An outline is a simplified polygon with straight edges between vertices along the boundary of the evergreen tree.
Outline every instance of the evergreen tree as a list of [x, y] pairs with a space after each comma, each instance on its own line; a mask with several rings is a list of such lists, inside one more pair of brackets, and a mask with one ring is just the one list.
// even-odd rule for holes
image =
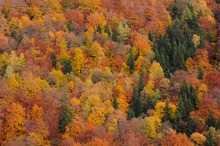
[[128, 120], [129, 120], [135, 117], [133, 108], [130, 108], [128, 111], [127, 116], [128, 114]]
[[179, 98], [178, 108], [177, 109], [181, 117], [181, 118], [185, 119], [187, 117], [186, 112], [185, 105], [183, 99], [183, 98], [181, 95]]
[[203, 79], [203, 75], [204, 75], [203, 71], [201, 67], [199, 67], [198, 70], [198, 79], [202, 80]]
[[188, 96], [189, 100], [190, 99], [193, 106], [193, 109], [197, 109], [196, 108], [198, 104], [198, 97], [196, 91], [196, 89], [191, 86], [190, 85]]
[[207, 146], [215, 146], [215, 143], [213, 139], [213, 134], [211, 128], [209, 128], [209, 130], [206, 136], [206, 140], [204, 145]]
[[52, 65], [56, 70], [56, 64], [57, 62], [56, 53], [54, 51], [51, 55]]
[[70, 32], [74, 31], [74, 27], [70, 19], [67, 24], [67, 28], [69, 32]]
[[193, 133], [195, 132], [196, 128], [196, 123], [194, 118], [190, 116], [189, 116], [187, 120], [186, 131], [187, 136], [189, 136]]
[[63, 99], [65, 100], [62, 100], [60, 105], [58, 109], [59, 111], [59, 125], [58, 127], [60, 132], [63, 133], [66, 131], [66, 126], [71, 122], [73, 115], [72, 111], [70, 107], [70, 105], [67, 100], [68, 99]]
[[153, 35], [152, 31], [149, 31], [148, 34], [148, 39], [153, 42]]
[[215, 123], [215, 118], [213, 116], [213, 112], [211, 111], [208, 116], [207, 121], [206, 119], [206, 124], [210, 127], [215, 127], [216, 121]]
[[163, 116], [162, 121], [169, 121], [171, 118], [170, 110], [169, 103], [167, 100], [165, 105], [164, 112], [164, 118]]
[[217, 121], [215, 126], [218, 131], [220, 128], [220, 116]]
[[133, 110], [135, 118], [136, 117], [140, 116], [143, 110], [143, 108], [140, 98], [138, 91], [139, 91], [136, 85], [133, 90], [132, 98], [131, 105], [131, 106]]
[[132, 49], [130, 49], [129, 52], [129, 56], [127, 60], [127, 65], [129, 66], [130, 72], [131, 74], [133, 72], [134, 68], [135, 59]]
[[71, 62], [70, 60], [61, 60], [61, 63], [63, 66], [62, 70], [64, 74], [70, 73], [72, 71], [72, 67]]
[[18, 40], [18, 44], [20, 44], [24, 37], [21, 29], [19, 29], [19, 32], [17, 40]]
[[99, 24], [96, 30], [96, 32], [101, 33], [102, 31], [100, 24]]
[[114, 95], [113, 106], [113, 108], [116, 109], [118, 109], [118, 104], [117, 99]]
[[104, 27], [104, 32], [108, 34], [110, 36], [111, 36], [111, 32], [110, 28], [108, 24], [107, 23]]
[[181, 118], [182, 119], [180, 114], [178, 110], [175, 112], [175, 113], [174, 117], [171, 121], [173, 129], [174, 129], [178, 132], [183, 132], [183, 127], [180, 122], [181, 122]]
[[193, 106], [190, 99], [189, 99], [185, 97], [184, 101], [185, 111], [186, 109], [185, 113], [187, 114], [184, 115], [182, 120], [186, 121], [187, 120], [189, 116], [191, 111], [193, 110]]

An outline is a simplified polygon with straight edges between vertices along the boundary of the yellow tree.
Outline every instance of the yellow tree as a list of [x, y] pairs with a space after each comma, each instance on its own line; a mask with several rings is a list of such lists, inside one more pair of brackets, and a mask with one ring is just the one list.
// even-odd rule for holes
[[89, 15], [88, 14], [96, 12], [100, 7], [101, 3], [100, 4], [100, 0], [90, 0], [92, 1], [88, 0], [90, 1], [86, 0], [77, 0], [79, 5], [79, 9], [83, 12], [82, 13]]
[[74, 71], [77, 75], [81, 75], [81, 73], [85, 66], [86, 60], [83, 54], [83, 51], [81, 49], [77, 48], [76, 48], [74, 52], [74, 57], [72, 61], [72, 67]]
[[[160, 119], [164, 117], [164, 111], [166, 103], [164, 102], [158, 102], [155, 106], [155, 111], [154, 116], [160, 118]], [[176, 106], [174, 104], [170, 103], [169, 104], [169, 105], [171, 117], [175, 117], [174, 116], [176, 110]]]
[[96, 105], [95, 107], [93, 107], [91, 112], [88, 118], [87, 119], [88, 123], [91, 123], [97, 126], [98, 126], [102, 125], [105, 121], [106, 117], [105, 118], [106, 114], [106, 109], [105, 105], [101, 104]]
[[162, 67], [161, 68], [160, 63], [154, 61], [151, 65], [151, 66], [149, 70], [149, 76], [150, 80], [154, 80], [153, 81], [158, 78], [160, 77], [164, 77], [164, 73]]
[[144, 130], [145, 135], [148, 137], [152, 138], [156, 137], [157, 132], [158, 130], [161, 126], [161, 121], [158, 117], [154, 117], [152, 116], [150, 117], [146, 117], [142, 122], [142, 126]]
[[205, 140], [206, 142], [206, 137], [204, 135], [197, 132], [193, 133], [190, 137], [191, 139], [195, 144], [197, 146], [198, 144], [198, 146], [202, 145], [200, 146], [204, 145]]
[[95, 64], [99, 63], [97, 64], [100, 65], [102, 60], [105, 56], [103, 50], [103, 49], [99, 43], [97, 42], [92, 43], [92, 46], [88, 49], [90, 57], [91, 57]]

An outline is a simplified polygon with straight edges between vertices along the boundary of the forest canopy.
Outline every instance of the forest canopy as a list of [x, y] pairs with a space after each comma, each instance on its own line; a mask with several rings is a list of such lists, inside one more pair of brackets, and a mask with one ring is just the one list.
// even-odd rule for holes
[[0, 145], [7, 146], [27, 145], [34, 146], [128, 146], [151, 146], [156, 145], [168, 146], [172, 145], [179, 146], [215, 146], [220, 145], [220, 0], [214, 0], [69, 0], [0, 0]]

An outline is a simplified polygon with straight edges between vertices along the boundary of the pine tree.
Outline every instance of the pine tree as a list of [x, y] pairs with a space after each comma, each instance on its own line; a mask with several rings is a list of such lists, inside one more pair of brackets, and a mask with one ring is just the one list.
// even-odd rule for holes
[[211, 111], [208, 116], [207, 121], [206, 119], [206, 124], [210, 127], [215, 127], [216, 121], [215, 123], [215, 118], [213, 116], [213, 112]]
[[110, 28], [108, 24], [107, 23], [104, 27], [104, 32], [108, 34], [110, 37], [111, 35], [111, 33]]
[[190, 99], [189, 99], [185, 97], [184, 101], [185, 111], [186, 109], [186, 114], [187, 115], [183, 116], [183, 120], [186, 121], [187, 120], [189, 116], [191, 111], [193, 110], [193, 106]]
[[69, 60], [62, 60], [61, 63], [63, 65], [63, 69], [62, 70], [64, 74], [70, 73], [72, 70], [71, 61]]
[[196, 89], [191, 86], [190, 86], [188, 95], [189, 97], [188, 98], [190, 99], [193, 106], [193, 109], [197, 109], [196, 108], [198, 104], [198, 97], [196, 91]]
[[201, 67], [199, 67], [198, 70], [198, 79], [202, 80], [203, 78], [204, 73]]
[[69, 32], [70, 32], [74, 31], [74, 27], [70, 19], [67, 24], [67, 28]]
[[189, 136], [193, 133], [195, 132], [196, 128], [196, 123], [194, 118], [190, 116], [189, 116], [187, 120], [186, 131], [187, 136]]
[[171, 118], [170, 110], [169, 106], [169, 102], [167, 100], [165, 105], [164, 112], [164, 118], [163, 116], [162, 121], [169, 121]]
[[96, 30], [98, 33], [101, 33], [102, 31], [100, 24], [99, 24]]
[[66, 126], [71, 122], [73, 115], [72, 111], [70, 107], [70, 105], [67, 100], [66, 98], [62, 100], [60, 105], [58, 109], [59, 109], [59, 125], [58, 127], [60, 132], [63, 133], [66, 131]]
[[128, 119], [129, 120], [135, 117], [133, 108], [130, 108], [128, 111], [127, 115]]
[[181, 116], [181, 118], [185, 118], [186, 116], [186, 112], [185, 105], [183, 99], [183, 98], [181, 95], [179, 98], [178, 108], [177, 109], [179, 113]]
[[181, 118], [182, 118], [178, 110], [175, 112], [175, 113], [174, 117], [171, 121], [173, 129], [174, 129], [178, 132], [183, 132], [183, 128], [180, 122], [181, 122]]
[[116, 109], [118, 109], [118, 104], [117, 99], [114, 95], [113, 106], [113, 108]]
[[206, 140], [204, 145], [207, 146], [215, 146], [215, 143], [213, 139], [213, 134], [211, 128], [210, 128], [206, 136]]
[[56, 70], [56, 64], [57, 62], [56, 53], [54, 51], [51, 55], [52, 65]]
[[134, 68], [135, 59], [132, 49], [130, 49], [129, 52], [129, 56], [127, 60], [127, 65], [129, 66], [130, 72], [131, 74], [133, 72]]
[[151, 30], [150, 32], [149, 30], [148, 35], [149, 40], [153, 42], [153, 34]]
[[138, 91], [138, 89], [136, 85], [133, 90], [132, 98], [131, 105], [131, 106], [133, 110], [135, 118], [136, 117], [140, 116], [143, 110], [143, 108], [140, 98]]

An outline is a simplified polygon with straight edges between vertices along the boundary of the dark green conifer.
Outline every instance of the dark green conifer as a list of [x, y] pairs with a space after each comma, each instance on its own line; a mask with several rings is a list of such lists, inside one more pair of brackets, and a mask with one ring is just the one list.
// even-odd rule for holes
[[70, 105], [67, 100], [66, 98], [63, 100], [62, 100], [58, 109], [59, 111], [59, 123], [58, 128], [61, 133], [64, 133], [66, 130], [66, 126], [71, 122], [73, 115], [73, 113], [71, 109]]
[[129, 56], [127, 60], [127, 65], [129, 66], [130, 72], [131, 74], [133, 72], [134, 68], [135, 59], [132, 49], [130, 49], [129, 52]]
[[214, 117], [213, 116], [213, 112], [211, 111], [208, 116], [207, 121], [206, 119], [206, 124], [210, 127], [215, 127], [216, 122]]
[[196, 128], [196, 123], [194, 118], [190, 116], [189, 116], [187, 120], [186, 131], [187, 136], [189, 136], [193, 133], [195, 132]]
[[164, 118], [163, 116], [162, 121], [169, 121], [171, 118], [170, 110], [169, 103], [167, 100], [165, 105], [164, 112]]
[[113, 107], [114, 109], [118, 109], [118, 104], [117, 99], [114, 95], [113, 103]]

